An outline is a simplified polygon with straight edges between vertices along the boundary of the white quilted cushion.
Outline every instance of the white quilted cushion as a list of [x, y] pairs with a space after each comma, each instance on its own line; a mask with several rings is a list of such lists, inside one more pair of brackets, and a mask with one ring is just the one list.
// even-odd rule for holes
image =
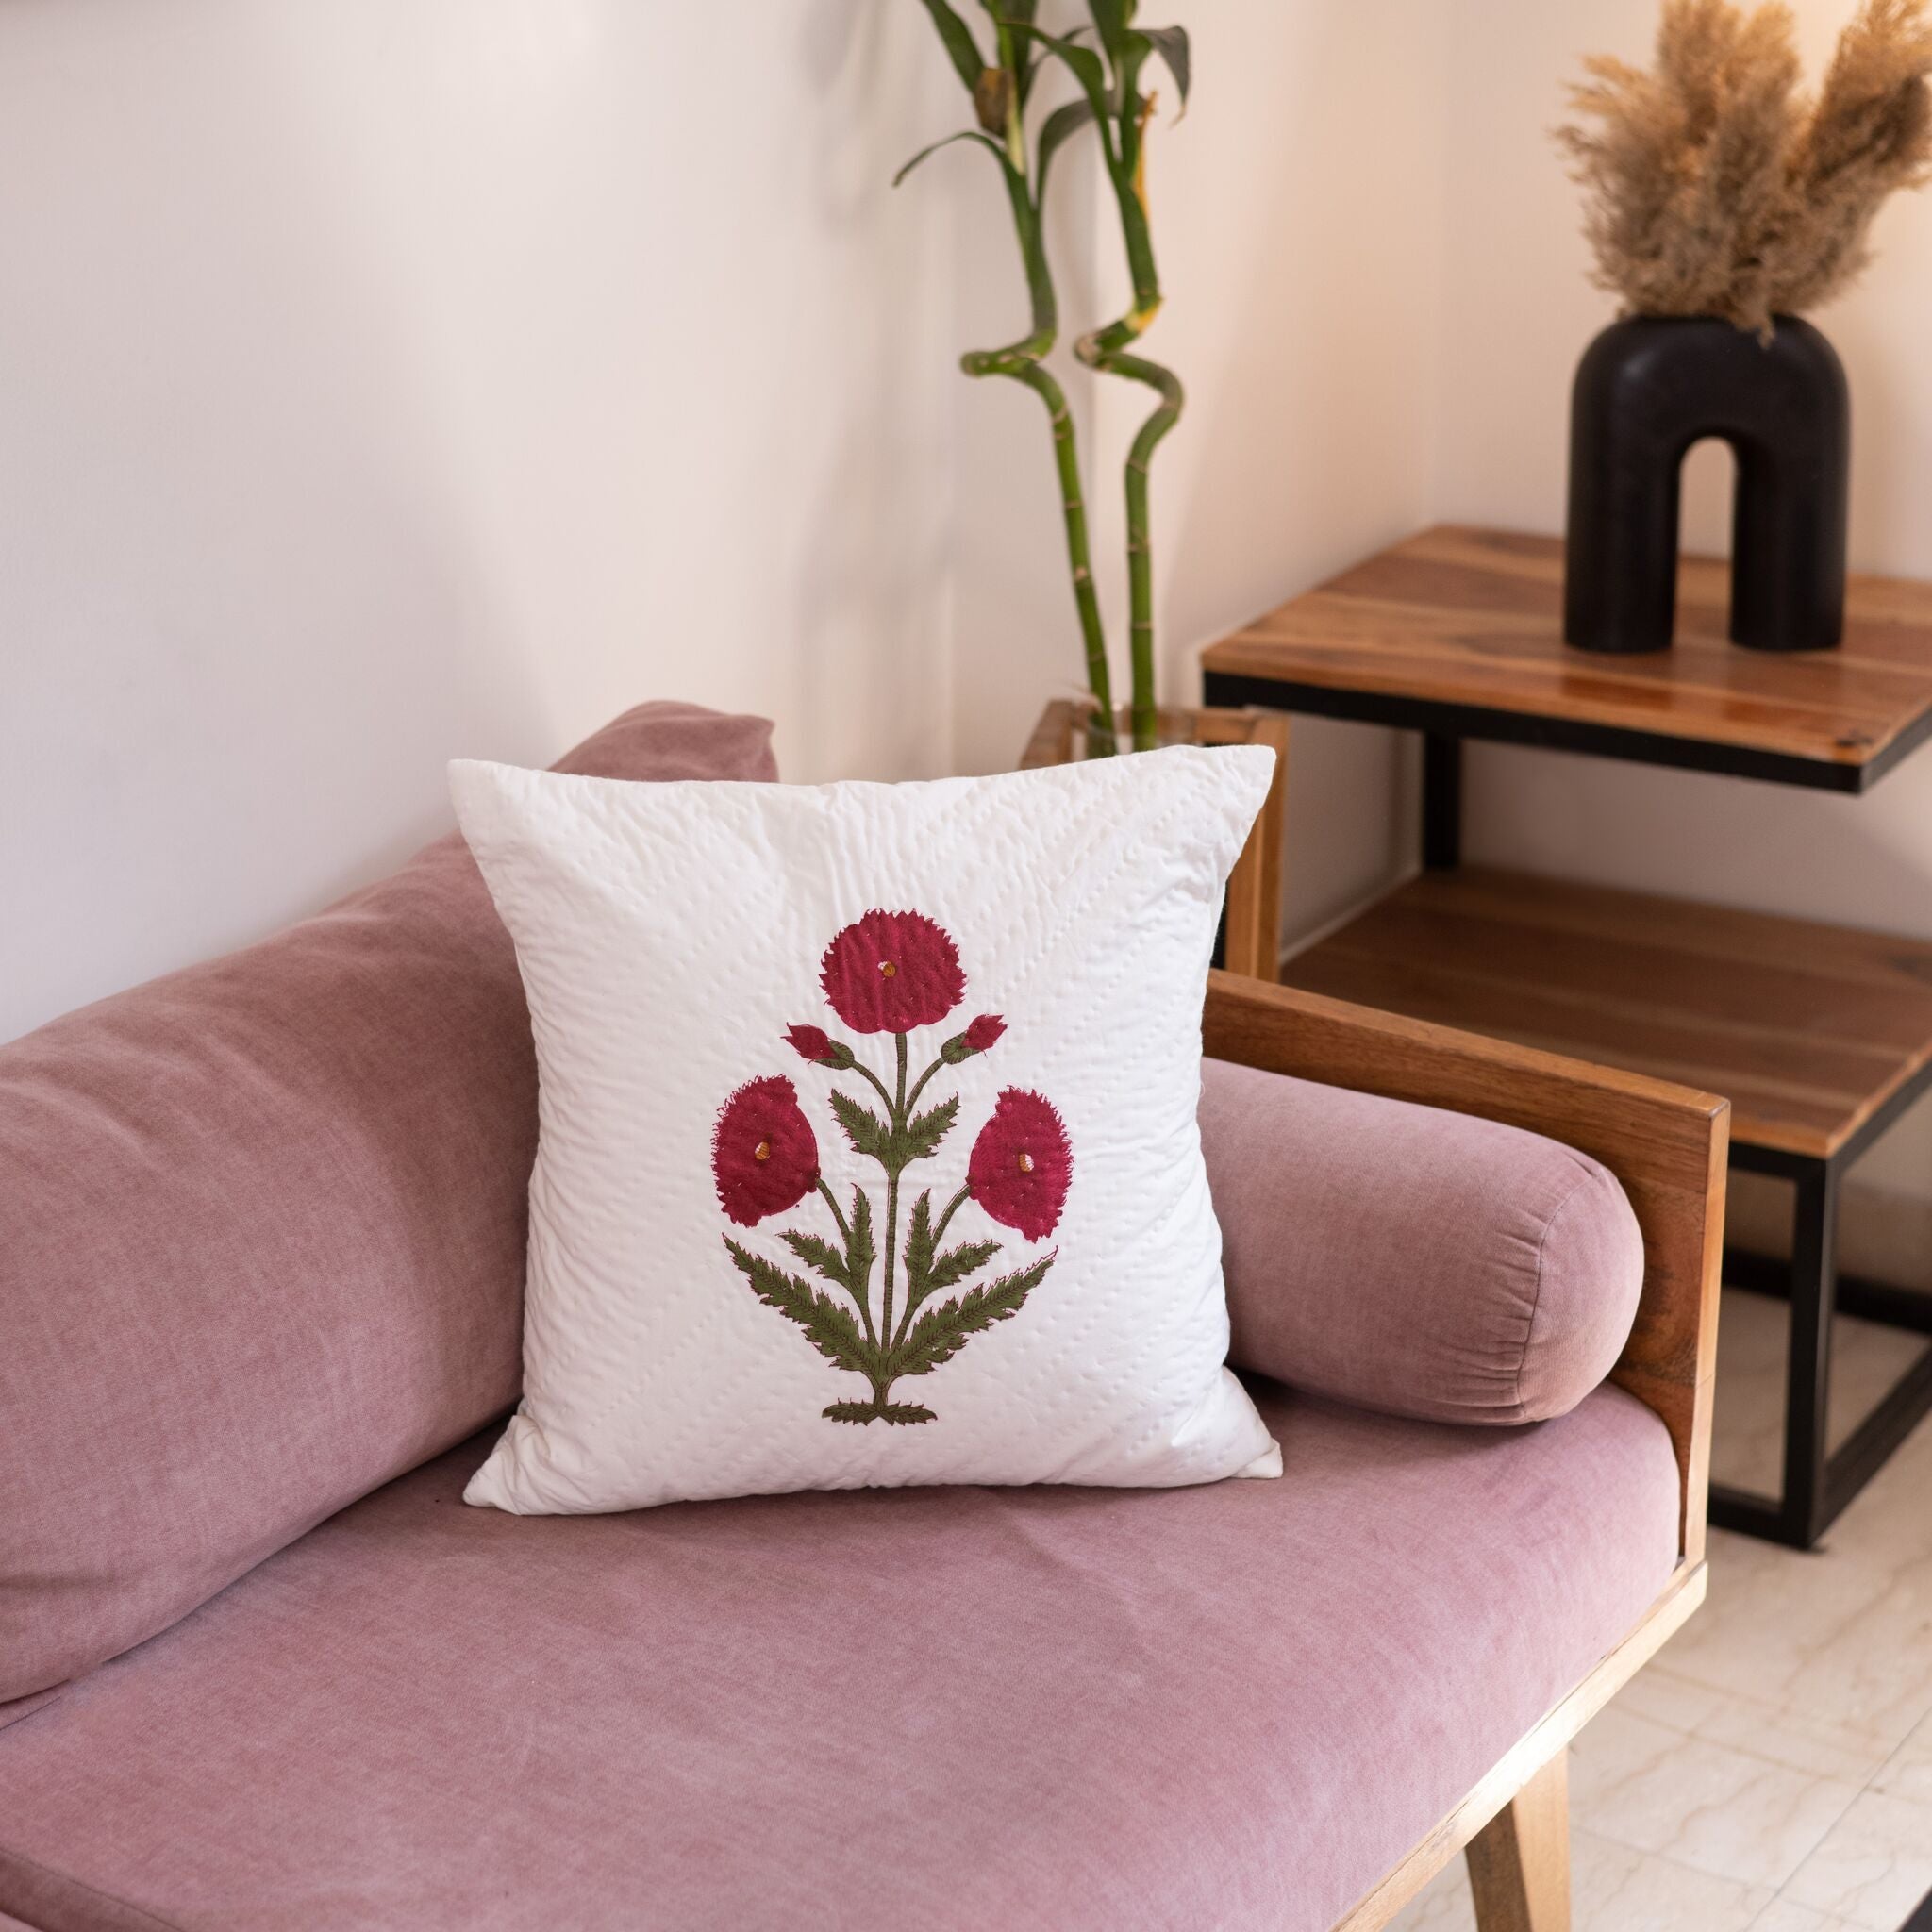
[[1267, 790], [1274, 754], [1262, 748], [1174, 749], [1037, 772], [902, 786], [621, 782], [459, 761], [451, 775], [459, 819], [516, 944], [531, 1009], [541, 1074], [541, 1142], [531, 1184], [524, 1401], [466, 1496], [516, 1513], [577, 1512], [803, 1488], [941, 1482], [1174, 1485], [1279, 1472], [1279, 1454], [1224, 1360], [1228, 1338], [1220, 1246], [1195, 1126], [1205, 983], [1224, 881]]

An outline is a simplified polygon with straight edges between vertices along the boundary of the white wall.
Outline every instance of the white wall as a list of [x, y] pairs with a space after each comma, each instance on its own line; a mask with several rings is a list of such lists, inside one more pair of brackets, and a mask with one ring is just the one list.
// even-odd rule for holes
[[863, 0], [9, 0], [0, 16], [0, 1039], [88, 998], [266, 931], [386, 866], [447, 821], [441, 767], [453, 753], [542, 761], [639, 697], [669, 694], [774, 713], [785, 769], [798, 778], [927, 774], [948, 763], [951, 441], [951, 192], [892, 197], [887, 185], [949, 85], [919, 8]]

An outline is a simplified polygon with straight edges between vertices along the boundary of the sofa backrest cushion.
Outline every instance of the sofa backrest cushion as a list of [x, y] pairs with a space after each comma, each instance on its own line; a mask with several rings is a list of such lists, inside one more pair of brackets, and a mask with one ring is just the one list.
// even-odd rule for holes
[[[465, 844], [451, 834], [387, 878], [270, 941], [93, 1005], [0, 1048], [0, 1711], [157, 1633], [321, 1520], [474, 1432], [519, 1395], [526, 1187], [537, 1138], [536, 1071], [515, 954]], [[570, 755], [558, 769], [611, 778], [774, 778], [766, 721], [652, 704], [629, 712]]]
[[1392, 1414], [1446, 1422], [1505, 1425], [1565, 1414], [1608, 1375], [1635, 1319], [1645, 1264], [1641, 1230], [1622, 1187], [1601, 1164], [1549, 1139], [1492, 1122], [1208, 1059], [1199, 1116], [1204, 1153], [1223, 1235], [1234, 1362], [1309, 1391]]

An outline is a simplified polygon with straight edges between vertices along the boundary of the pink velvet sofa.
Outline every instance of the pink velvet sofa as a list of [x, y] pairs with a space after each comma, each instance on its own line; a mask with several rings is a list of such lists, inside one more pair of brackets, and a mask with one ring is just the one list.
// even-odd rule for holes
[[[390, 878], [267, 943], [102, 1003], [0, 1049], [0, 1932], [331, 1932], [331, 1928], [1257, 1928], [1374, 1927], [1466, 1845], [1486, 1924], [1555, 1932], [1566, 1914], [1562, 1771], [1568, 1739], [1698, 1603], [1725, 1114], [1712, 1098], [1217, 974], [1207, 1011], [1202, 1133], [1224, 1233], [1235, 1348], [1285, 1453], [1283, 1479], [1167, 1491], [911, 1490], [761, 1498], [596, 1518], [523, 1519], [462, 1506], [459, 1491], [518, 1390], [524, 1190], [535, 1141], [535, 1072], [513, 955], [464, 848], [446, 838]], [[564, 766], [631, 778], [774, 776], [762, 723], [656, 705], [625, 715]]]

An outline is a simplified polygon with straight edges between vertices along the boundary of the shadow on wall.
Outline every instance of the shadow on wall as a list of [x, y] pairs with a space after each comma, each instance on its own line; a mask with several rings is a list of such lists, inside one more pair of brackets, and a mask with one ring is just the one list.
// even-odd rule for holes
[[0, 225], [8, 256], [7, 428], [0, 458], [8, 562], [0, 572], [0, 629], [14, 641], [0, 727], [0, 867], [12, 917], [0, 924], [0, 1038], [189, 958], [250, 940], [380, 871], [446, 821], [441, 764], [453, 743], [514, 743], [530, 726], [533, 691], [505, 644], [457, 472], [425, 408], [419, 367], [342, 195], [342, 138], [320, 139], [269, 14], [194, 7], [117, 17], [31, 0], [7, 10], [8, 60], [0, 75]]
[[[924, 327], [910, 327], [903, 291], [927, 291], [944, 315], [953, 242], [952, 197], [934, 180], [922, 195], [891, 189], [892, 175], [910, 151], [892, 148], [915, 116], [880, 117], [881, 100], [924, 104], [936, 95], [923, 13], [848, 0], [814, 0], [798, 39], [807, 90], [818, 106], [805, 170], [822, 227], [831, 234], [881, 238], [888, 262], [876, 287], [843, 304], [841, 325], [861, 380], [774, 395], [772, 408], [815, 416], [813, 480], [801, 504], [785, 600], [796, 622], [773, 701], [812, 748], [821, 775], [858, 770], [877, 779], [937, 776], [951, 769], [948, 712], [952, 672], [950, 383], [959, 379]], [[890, 641], [864, 680], [834, 680], [824, 674], [843, 644], [870, 628]]]

